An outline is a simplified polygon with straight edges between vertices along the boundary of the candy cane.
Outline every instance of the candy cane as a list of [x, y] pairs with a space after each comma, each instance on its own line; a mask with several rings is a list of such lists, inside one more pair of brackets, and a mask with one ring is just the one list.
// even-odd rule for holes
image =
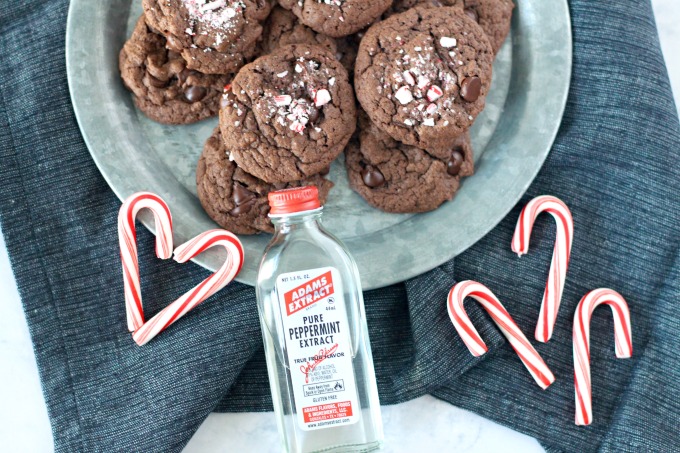
[[507, 311], [493, 293], [485, 286], [475, 281], [462, 281], [455, 285], [449, 292], [447, 305], [450, 318], [454, 326], [473, 356], [480, 356], [487, 352], [487, 347], [468, 317], [464, 308], [464, 299], [469, 296], [477, 300], [493, 319], [527, 368], [536, 382], [541, 388], [546, 389], [555, 379], [551, 371], [538, 353], [529, 342]]
[[618, 293], [610, 289], [600, 288], [587, 293], [580, 301], [575, 313], [573, 329], [573, 345], [575, 396], [575, 403], [576, 407], [575, 418], [576, 425], [589, 425], [592, 421], [592, 405], [590, 359], [590, 322], [592, 314], [596, 307], [602, 304], [610, 305], [613, 313], [615, 338], [615, 349], [617, 358], [630, 358], [632, 354], [632, 335], [629, 308], [624, 298]]
[[211, 247], [221, 246], [227, 249], [227, 258], [224, 264], [216, 272], [166, 307], [147, 322], [132, 335], [134, 340], [139, 346], [144, 345], [192, 309], [223, 288], [234, 279], [241, 269], [244, 261], [244, 253], [242, 245], [238, 238], [230, 232], [223, 230], [212, 230], [201, 234], [195, 238], [180, 246], [175, 251], [175, 261], [183, 264]]
[[534, 223], [538, 215], [543, 212], [548, 212], [554, 217], [557, 225], [556, 239], [550, 268], [535, 332], [535, 338], [541, 342], [547, 342], [551, 337], [561, 301], [571, 250], [573, 235], [573, 219], [570, 211], [566, 204], [556, 197], [543, 195], [535, 198], [528, 203], [522, 211], [519, 217], [512, 241], [512, 250], [520, 256], [528, 252], [530, 237]]
[[118, 230], [120, 251], [124, 280], [124, 289], [128, 329], [132, 332], [136, 330], [144, 324], [144, 318], [138, 261], [136, 238], [135, 220], [138, 213], [141, 209], [148, 209], [154, 214], [156, 233], [156, 254], [158, 258], [165, 259], [172, 257], [173, 243], [172, 228], [172, 218], [168, 207], [164, 200], [154, 194], [146, 192], [140, 192], [134, 194], [125, 200], [119, 211], [118, 220]]

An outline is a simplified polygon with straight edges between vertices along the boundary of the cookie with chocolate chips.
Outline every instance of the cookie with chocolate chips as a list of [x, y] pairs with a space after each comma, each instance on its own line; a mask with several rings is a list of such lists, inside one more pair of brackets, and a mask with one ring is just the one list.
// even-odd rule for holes
[[134, 102], [141, 111], [154, 120], [166, 124], [187, 124], [217, 115], [223, 88], [231, 79], [231, 75], [207, 75], [186, 68], [186, 63], [180, 55], [165, 48], [165, 37], [152, 32], [141, 17], [137, 23], [132, 35], [119, 54], [119, 65], [121, 76], [126, 86], [134, 95]]
[[209, 74], [223, 74], [235, 72], [249, 59], [254, 56], [257, 48], [256, 44], [263, 31], [262, 23], [267, 19], [272, 7], [273, 0], [143, 0], [144, 13], [148, 25], [166, 37], [168, 48], [182, 55], [189, 69], [194, 69]]
[[198, 197], [206, 213], [223, 228], [238, 234], [254, 234], [260, 232], [273, 232], [273, 227], [268, 217], [269, 207], [267, 196], [270, 191], [313, 184], [318, 188], [320, 200], [324, 203], [333, 183], [318, 174], [303, 181], [275, 184], [268, 184], [245, 172], [230, 160], [228, 150], [221, 136], [219, 128], [216, 128], [205, 145], [197, 167], [196, 176]]
[[468, 130], [485, 105], [485, 99], [491, 85], [493, 54], [490, 43], [481, 27], [461, 9], [452, 7], [430, 8], [419, 7], [391, 17], [372, 26], [361, 41], [355, 68], [355, 89], [361, 105], [375, 125], [398, 141], [424, 149], [443, 149], [453, 140]]
[[329, 165], [343, 150], [356, 128], [356, 114], [354, 96], [348, 80], [347, 72], [331, 53], [321, 47], [297, 44], [283, 47], [244, 67], [234, 79], [228, 98], [220, 112], [220, 125], [223, 137], [237, 164], [250, 174], [270, 183], [300, 180], [320, 172]]
[[430, 7], [450, 6], [459, 8], [464, 10], [466, 14], [478, 23], [485, 32], [491, 43], [494, 54], [498, 53], [510, 30], [512, 12], [515, 6], [512, 0], [395, 0], [393, 6], [386, 12], [385, 17], [400, 13], [419, 6]]
[[365, 28], [377, 20], [390, 6], [393, 0], [279, 0], [279, 4], [285, 8], [291, 10], [300, 20], [304, 24], [316, 31], [335, 38], [343, 37], [357, 32]]
[[447, 200], [451, 200], [458, 189], [460, 178], [471, 175], [474, 170], [473, 153], [467, 133], [455, 140], [450, 146], [447, 152], [434, 156], [421, 149], [398, 142], [380, 130], [363, 116], [360, 121], [359, 146], [353, 141], [345, 152], [345, 160], [351, 188], [361, 195], [371, 205], [386, 212], [397, 213], [416, 213], [434, 210]]

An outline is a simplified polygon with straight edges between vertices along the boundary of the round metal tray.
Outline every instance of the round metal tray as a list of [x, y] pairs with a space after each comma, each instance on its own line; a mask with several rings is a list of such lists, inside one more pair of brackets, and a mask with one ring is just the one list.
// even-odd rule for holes
[[[342, 157], [332, 165], [330, 177], [335, 183], [325, 207], [324, 224], [347, 244], [358, 264], [364, 289], [382, 287], [423, 273], [456, 256], [480, 239], [504, 217], [524, 193], [539, 170], [551, 147], [560, 124], [569, 88], [572, 55], [570, 17], [566, 1], [520, 0], [514, 12], [511, 34], [495, 61], [493, 83], [484, 112], [479, 116], [471, 132], [476, 164], [476, 174], [465, 179], [456, 197], [433, 212], [416, 215], [399, 215], [383, 213], [371, 207], [349, 188]], [[167, 201], [173, 214], [176, 244], [216, 226], [202, 209], [196, 196], [195, 169], [203, 144], [216, 124], [216, 118], [187, 126], [165, 126], [151, 121], [136, 109], [119, 76], [118, 54], [141, 12], [141, 1], [115, 0], [96, 2], [89, 0], [72, 0], [67, 24], [66, 55], [69, 84], [75, 112], [86, 143], [103, 176], [121, 200], [138, 191], [145, 190], [157, 193]], [[262, 253], [271, 236], [263, 234], [255, 236], [240, 236], [247, 256], [238, 280], [253, 285]], [[223, 261], [222, 251], [209, 251], [196, 259], [197, 264], [215, 270]], [[153, 231], [151, 217], [142, 212], [141, 221]]]

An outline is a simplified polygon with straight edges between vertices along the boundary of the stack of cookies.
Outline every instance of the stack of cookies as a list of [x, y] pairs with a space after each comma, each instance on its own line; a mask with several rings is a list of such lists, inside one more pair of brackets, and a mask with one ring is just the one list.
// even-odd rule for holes
[[196, 171], [199, 198], [206, 212], [223, 227], [242, 235], [273, 231], [268, 218], [267, 194], [272, 190], [314, 184], [324, 200], [333, 184], [326, 178], [331, 163], [344, 151], [350, 186], [372, 206], [388, 212], [423, 212], [433, 210], [455, 195], [462, 177], [473, 174], [474, 165], [468, 130], [484, 107], [491, 82], [493, 59], [509, 32], [512, 0], [278, 0], [278, 5], [272, 0], [143, 0], [145, 12], [120, 55], [121, 74], [139, 109], [154, 120], [169, 124], [186, 124], [219, 114], [219, 125], [207, 140]]

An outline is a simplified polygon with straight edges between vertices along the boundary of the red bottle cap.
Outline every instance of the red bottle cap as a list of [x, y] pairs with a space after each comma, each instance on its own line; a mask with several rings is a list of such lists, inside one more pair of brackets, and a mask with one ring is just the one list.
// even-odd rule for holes
[[318, 195], [318, 191], [316, 187], [312, 186], [305, 186], [280, 190], [268, 193], [268, 199], [270, 207], [270, 215], [277, 215], [290, 214], [317, 209], [321, 207]]

